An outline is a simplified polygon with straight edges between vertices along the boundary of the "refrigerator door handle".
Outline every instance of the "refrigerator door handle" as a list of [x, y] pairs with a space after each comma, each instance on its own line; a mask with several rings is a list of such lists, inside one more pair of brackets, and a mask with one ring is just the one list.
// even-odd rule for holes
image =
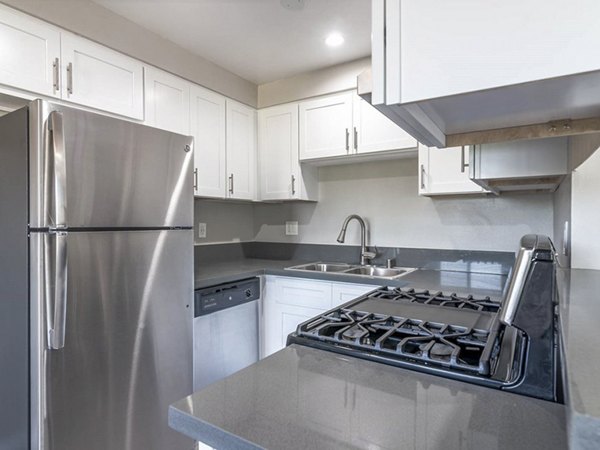
[[46, 173], [51, 179], [49, 188], [52, 206], [48, 202], [46, 212], [52, 228], [58, 229], [66, 227], [66, 210], [67, 206], [66, 197], [66, 157], [64, 136], [63, 117], [59, 111], [52, 111], [49, 115], [47, 124], [49, 135], [46, 157], [48, 170]]
[[48, 337], [48, 349], [60, 349], [64, 347], [65, 343], [66, 318], [67, 306], [67, 233], [62, 231], [47, 233], [45, 237], [44, 259], [45, 295], [45, 303]]

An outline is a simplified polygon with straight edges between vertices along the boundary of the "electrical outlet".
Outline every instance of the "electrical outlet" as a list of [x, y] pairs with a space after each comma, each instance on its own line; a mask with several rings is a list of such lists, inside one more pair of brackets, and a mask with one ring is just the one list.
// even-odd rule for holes
[[205, 223], [199, 223], [198, 226], [198, 237], [201, 238], [206, 238], [207, 232], [207, 224]]
[[286, 221], [285, 224], [285, 229], [286, 235], [298, 235], [298, 221]]

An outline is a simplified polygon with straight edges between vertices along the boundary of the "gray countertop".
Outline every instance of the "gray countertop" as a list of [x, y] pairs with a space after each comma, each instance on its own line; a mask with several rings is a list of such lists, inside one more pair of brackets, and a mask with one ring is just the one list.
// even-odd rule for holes
[[600, 278], [600, 271], [592, 270], [558, 270], [558, 282], [560, 297], [560, 313], [566, 384], [567, 407], [569, 426], [570, 444], [572, 449], [600, 449]]
[[[228, 448], [399, 448], [404, 441], [407, 448], [463, 448], [452, 439], [470, 440], [469, 448], [566, 448], [563, 413], [566, 417], [570, 449], [599, 449], [600, 443], [600, 271], [564, 269], [558, 272], [563, 363], [566, 402], [563, 406], [432, 376], [307, 348], [292, 346], [172, 406], [170, 414], [172, 427], [197, 439], [208, 437], [217, 447]], [[431, 265], [393, 282], [330, 274], [310, 274], [288, 271], [283, 268], [308, 261], [246, 259], [219, 263], [209, 267], [197, 267], [196, 283], [199, 287], [261, 274], [307, 277], [367, 284], [407, 286], [458, 292], [478, 292], [501, 297], [507, 277], [505, 267], [498, 271], [485, 269], [472, 272], [449, 270], [447, 264]], [[367, 403], [367, 392], [374, 397], [387, 413], [380, 416], [374, 406]], [[343, 414], [333, 414], [338, 408]]]
[[289, 270], [284, 268], [315, 261], [297, 260], [278, 260], [247, 258], [242, 258], [230, 261], [215, 262], [208, 264], [197, 264], [195, 268], [195, 288], [199, 289], [205, 287], [260, 275], [273, 275], [365, 284], [380, 286], [409, 287], [440, 290], [449, 292], [487, 296], [498, 299], [502, 297], [504, 287], [506, 283], [509, 267], [504, 264], [463, 261], [442, 262], [436, 261], [426, 265], [416, 271], [394, 280], [333, 273], [308, 272]]
[[169, 423], [174, 429], [218, 449], [303, 449], [471, 449], [542, 450], [562, 449], [566, 448], [565, 408], [561, 405], [443, 378], [300, 346], [292, 345], [261, 361], [172, 405], [169, 412]]

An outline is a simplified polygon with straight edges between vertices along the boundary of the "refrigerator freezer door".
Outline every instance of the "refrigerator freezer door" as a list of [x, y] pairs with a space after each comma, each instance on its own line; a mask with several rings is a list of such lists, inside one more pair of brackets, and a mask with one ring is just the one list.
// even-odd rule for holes
[[[192, 393], [193, 247], [191, 230], [161, 231], [67, 232], [68, 266], [67, 270], [66, 329], [64, 347], [60, 349], [49, 349], [44, 328], [45, 300], [38, 275], [44, 270], [32, 270], [33, 319], [38, 321], [31, 328], [40, 332], [32, 338], [37, 345], [33, 352], [38, 357], [33, 364], [33, 386], [40, 386], [40, 393], [33, 392], [34, 403], [32, 410], [40, 410], [32, 423], [34, 440], [38, 439], [42, 450], [99, 450], [116, 449], [139, 450], [184, 450], [192, 448], [193, 442], [168, 427], [168, 408], [171, 403]], [[34, 233], [32, 240], [32, 254], [35, 258], [44, 252], [44, 233]]]
[[[193, 223], [193, 168], [192, 138], [130, 122], [38, 100], [30, 103], [30, 218], [32, 227], [37, 228], [60, 225], [70, 228], [191, 227]], [[65, 223], [54, 224], [56, 215]], [[66, 211], [66, 220], [60, 213], [64, 207]]]

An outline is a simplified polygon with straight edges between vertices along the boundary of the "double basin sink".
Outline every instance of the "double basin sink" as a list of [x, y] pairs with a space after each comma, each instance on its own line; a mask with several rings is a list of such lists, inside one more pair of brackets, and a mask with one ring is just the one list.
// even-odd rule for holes
[[329, 263], [317, 262], [285, 268], [288, 270], [311, 272], [334, 273], [342, 275], [347, 275], [362, 276], [374, 278], [392, 279], [396, 279], [416, 270], [416, 268], [398, 267], [383, 267], [371, 265], [354, 265], [342, 263]]

